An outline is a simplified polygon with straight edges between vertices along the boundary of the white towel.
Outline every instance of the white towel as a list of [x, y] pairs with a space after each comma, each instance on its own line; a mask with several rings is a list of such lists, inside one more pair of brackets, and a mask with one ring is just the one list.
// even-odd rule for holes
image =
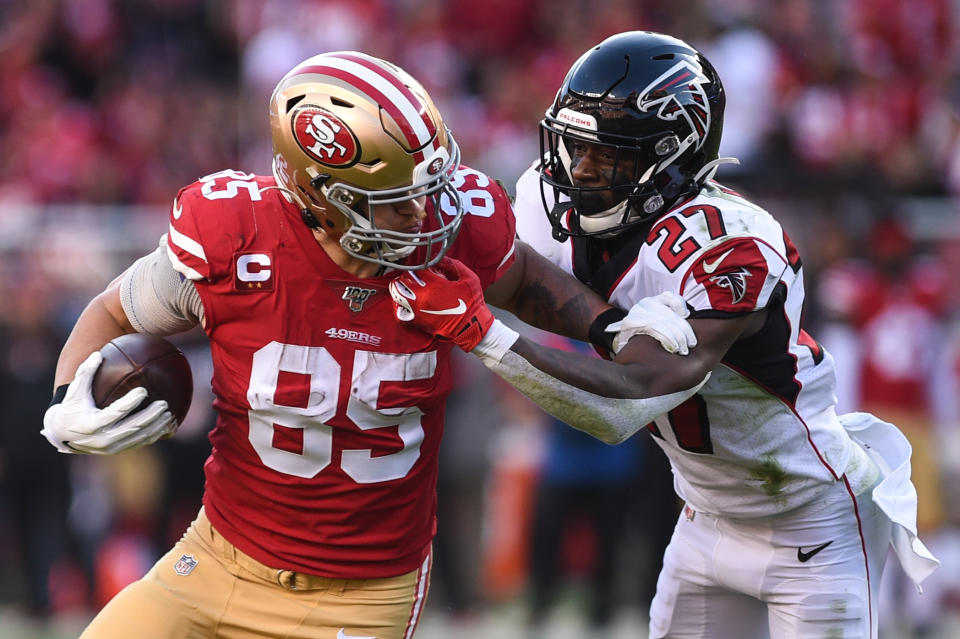
[[920, 583], [941, 564], [917, 536], [917, 492], [911, 480], [911, 460], [912, 448], [909, 442], [898, 428], [868, 413], [857, 412], [842, 415], [838, 418], [853, 440], [861, 446], [880, 468], [883, 478], [872, 491], [874, 501], [893, 523], [891, 544], [903, 569], [921, 592]]

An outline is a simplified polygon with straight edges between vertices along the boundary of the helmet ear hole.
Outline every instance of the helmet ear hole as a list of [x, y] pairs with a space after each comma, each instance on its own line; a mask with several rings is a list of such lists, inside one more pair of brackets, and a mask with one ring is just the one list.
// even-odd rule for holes
[[311, 204], [318, 207], [322, 206], [321, 202], [308, 190], [298, 185], [297, 186], [298, 191], [309, 200]]

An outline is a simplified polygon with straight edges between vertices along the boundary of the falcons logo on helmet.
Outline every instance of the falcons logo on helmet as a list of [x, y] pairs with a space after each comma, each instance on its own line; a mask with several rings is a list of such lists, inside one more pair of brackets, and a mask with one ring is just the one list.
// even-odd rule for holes
[[681, 60], [670, 69], [648, 85], [640, 94], [637, 100], [638, 109], [645, 113], [658, 107], [657, 115], [661, 120], [674, 121], [681, 117], [685, 119], [691, 131], [696, 133], [696, 149], [703, 145], [707, 132], [710, 128], [711, 114], [708, 100], [703, 85], [709, 81], [701, 70], [686, 60]]
[[738, 271], [720, 274], [709, 278], [709, 280], [721, 288], [725, 288], [730, 290], [732, 297], [732, 304], [735, 305], [741, 302], [744, 298], [747, 291], [747, 283], [746, 278], [751, 277], [751, 273], [746, 268], [740, 268]]

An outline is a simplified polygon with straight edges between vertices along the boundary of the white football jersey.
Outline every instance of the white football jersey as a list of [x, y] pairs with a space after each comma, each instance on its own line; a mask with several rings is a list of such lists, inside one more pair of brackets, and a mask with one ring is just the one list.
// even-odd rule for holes
[[862, 454], [841, 426], [836, 414], [834, 360], [799, 326], [804, 293], [801, 264], [797, 251], [776, 220], [764, 210], [712, 181], [656, 221], [646, 236], [633, 237], [612, 256], [591, 255], [599, 244], [574, 237], [562, 243], [555, 240], [543, 208], [538, 175], [533, 167], [519, 179], [515, 206], [518, 237], [568, 272], [573, 273], [616, 306], [626, 310], [642, 298], [670, 290], [683, 296], [691, 310], [691, 318], [724, 318], [767, 308], [769, 320], [757, 334], [737, 341], [713, 372], [709, 382], [694, 396], [647, 427], [672, 461], [677, 493], [696, 510], [736, 518], [771, 517], [814, 501], [826, 488], [846, 475], [855, 490], [863, 479]]

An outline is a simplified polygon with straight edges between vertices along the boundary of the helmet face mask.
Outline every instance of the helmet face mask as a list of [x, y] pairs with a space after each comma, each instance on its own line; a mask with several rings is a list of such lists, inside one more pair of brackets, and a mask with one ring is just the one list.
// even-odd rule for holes
[[[606, 136], [600, 138], [591, 132], [579, 131], [565, 124], [556, 128], [543, 127], [541, 142], [541, 157], [554, 159], [548, 163], [552, 170], [541, 172], [541, 189], [545, 185], [553, 188], [556, 202], [560, 193], [568, 199], [547, 213], [555, 229], [563, 226], [563, 220], [572, 204], [574, 228], [564, 230], [564, 235], [609, 236], [612, 229], [620, 231], [643, 222], [635, 213], [635, 208], [652, 197], [656, 198], [656, 191], [643, 184], [651, 168], [658, 163], [645, 152], [650, 145], [638, 145], [633, 138], [609, 140]], [[606, 159], [599, 171], [604, 184], [596, 186], [574, 185], [573, 171], [577, 156], [584, 147], [592, 148], [592, 153]]]
[[624, 200], [634, 192], [639, 161], [634, 150], [626, 147], [586, 141], [574, 135], [568, 136], [558, 136], [559, 153], [565, 176], [572, 185], [574, 164], [580, 162], [580, 157], [587, 154], [599, 156], [598, 172], [607, 185], [596, 187], [581, 186], [575, 189], [567, 189], [567, 193], [582, 216], [602, 215], [617, 203]]
[[[449, 248], [462, 222], [463, 210], [459, 196], [451, 182], [460, 164], [459, 149], [426, 91], [408, 74], [388, 62], [357, 52], [323, 53], [301, 62], [278, 83], [270, 102], [270, 119], [274, 153], [273, 172], [279, 187], [302, 208], [305, 221], [335, 239], [351, 257], [403, 270], [423, 268], [439, 261]], [[434, 219], [426, 232], [377, 227], [376, 207], [385, 205], [425, 208]], [[423, 249], [417, 262], [399, 263], [419, 249]]]
[[[422, 183], [414, 188], [402, 187], [372, 191], [344, 183], [338, 183], [331, 187], [321, 187], [328, 205], [332, 205], [351, 223], [339, 238], [340, 244], [350, 255], [402, 270], [414, 270], [432, 265], [438, 262], [448, 250], [462, 222], [462, 205], [459, 192], [451, 184], [452, 175], [459, 164], [459, 150], [455, 148], [455, 157], [447, 162], [449, 175], [445, 174]], [[436, 230], [413, 233], [381, 228], [377, 224], [376, 207], [408, 204], [421, 209], [425, 208], [438, 218], [440, 225]], [[409, 265], [396, 263], [422, 247], [425, 251], [423, 261]], [[442, 217], [443, 207], [460, 212], [451, 222], [445, 222]]]
[[[679, 198], [696, 192], [713, 173], [721, 135], [724, 95], [717, 73], [700, 53], [680, 40], [665, 35], [647, 32], [629, 32], [612, 36], [584, 54], [571, 69], [541, 123], [541, 189], [545, 208], [556, 238], [561, 240], [568, 236], [613, 236], [632, 226], [647, 224], [667, 211]], [[608, 159], [605, 165], [612, 168], [604, 186], [578, 184], [573, 175], [573, 149], [590, 144]], [[546, 194], [551, 190], [555, 204], [550, 211]]]

